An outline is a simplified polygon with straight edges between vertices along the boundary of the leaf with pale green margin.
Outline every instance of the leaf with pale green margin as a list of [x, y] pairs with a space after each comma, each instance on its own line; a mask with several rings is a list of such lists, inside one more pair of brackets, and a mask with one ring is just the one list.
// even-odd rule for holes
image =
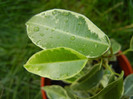
[[110, 47], [110, 41], [107, 35], [103, 32], [86, 17], [82, 15], [75, 12], [70, 11], [61, 9], [51, 9], [53, 10], [48, 10], [38, 14], [32, 17], [26, 24], [27, 28], [27, 32], [29, 37], [35, 45], [39, 46], [40, 48], [45, 49], [60, 47], [66, 47], [71, 48], [81, 53], [89, 58], [93, 58], [98, 57], [104, 54]]
[[124, 89], [123, 86], [123, 77], [124, 73], [122, 72], [120, 76], [118, 77], [120, 78], [118, 78], [113, 82], [107, 85], [108, 86], [103, 89], [98, 93], [94, 96], [89, 99], [120, 99], [121, 95], [122, 97], [123, 89]]
[[24, 66], [29, 72], [39, 75], [43, 77], [45, 77], [55, 80], [59, 80], [66, 79], [70, 78], [74, 76], [82, 70], [87, 62], [88, 59], [85, 56], [74, 50], [69, 48], [56, 48], [52, 49], [49, 49], [41, 51], [33, 55]]
[[124, 83], [124, 96], [133, 96], [133, 74], [131, 74], [125, 78]]
[[69, 83], [73, 83], [74, 82], [81, 77], [87, 73], [88, 73], [89, 69], [90, 69], [92, 64], [91, 60], [89, 60], [84, 68], [76, 75], [75, 76], [68, 79], [63, 80], [64, 82]]
[[102, 68], [99, 67], [101, 67], [100, 64], [97, 64], [91, 68], [88, 73], [80, 78], [71, 85], [72, 89], [77, 90], [88, 90], [92, 88], [97, 85], [102, 78], [103, 74], [103, 72]]
[[130, 50], [132, 50], [133, 52], [133, 35], [130, 41]]
[[71, 96], [71, 99], [88, 99], [90, 96], [88, 92], [86, 91], [76, 91], [74, 90], [70, 87], [66, 86], [65, 89], [67, 92], [70, 98]]
[[48, 97], [48, 99], [71, 99], [68, 95], [65, 89], [60, 86], [54, 85], [50, 85], [52, 86], [46, 86], [41, 88], [45, 91], [46, 91], [46, 93]]
[[69, 86], [65, 86], [65, 89], [68, 95], [71, 99], [76, 99], [78, 98], [74, 95], [73, 91]]
[[113, 54], [114, 54], [118, 53], [121, 49], [121, 45], [115, 40], [114, 39], [110, 39], [111, 43], [112, 51], [113, 49]]

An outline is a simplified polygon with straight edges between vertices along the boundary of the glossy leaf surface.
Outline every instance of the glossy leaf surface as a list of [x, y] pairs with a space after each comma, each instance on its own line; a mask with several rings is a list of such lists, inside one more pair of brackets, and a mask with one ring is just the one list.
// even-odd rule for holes
[[70, 98], [69, 97], [67, 93], [61, 86], [53, 85], [51, 86], [46, 86], [41, 88], [45, 91], [46, 91], [46, 93], [48, 97], [48, 99], [72, 99]]
[[51, 10], [45, 11], [34, 16], [26, 23], [27, 28], [27, 32], [29, 37], [32, 41], [35, 44], [43, 49], [53, 48], [60, 47], [66, 47], [71, 48], [77, 51], [90, 58], [98, 57], [105, 53], [109, 48], [110, 47], [110, 43], [109, 39], [97, 26], [92, 23], [89, 19], [82, 15], [71, 11], [59, 9], [55, 9]]
[[100, 65], [99, 64], [94, 66], [93, 66], [88, 73], [80, 78], [71, 85], [72, 89], [77, 90], [88, 90], [97, 85], [100, 80], [102, 79], [103, 73], [102, 69], [100, 69]]
[[113, 51], [113, 55], [114, 54], [118, 53], [121, 49], [121, 45], [116, 41], [113, 39], [111, 39], [111, 46]]
[[124, 81], [124, 96], [133, 96], [133, 74], [132, 74], [128, 76], [127, 76]]
[[66, 86], [65, 89], [67, 92], [70, 98], [71, 96], [71, 99], [88, 99], [90, 96], [88, 92], [86, 91], [76, 91], [71, 89], [73, 88]]
[[107, 85], [107, 87], [106, 87], [99, 92], [99, 93], [89, 99], [120, 99], [121, 96], [123, 91], [123, 74], [125, 73], [122, 72], [119, 78], [116, 78], [118, 79], [113, 82]]
[[83, 55], [74, 50], [73, 50], [69, 48], [56, 48], [54, 49], [50, 49], [41, 51], [33, 55], [28, 61], [25, 65], [24, 67], [30, 72], [41, 76], [44, 77], [45, 77], [56, 80], [60, 80], [69, 78], [76, 75], [78, 73], [82, 70], [87, 62], [87, 58]]
[[90, 69], [92, 64], [91, 64], [90, 60], [86, 65], [82, 70], [83, 71], [81, 71], [76, 75], [68, 79], [63, 80], [64, 82], [71, 83], [75, 82], [75, 81], [84, 75], [87, 74]]

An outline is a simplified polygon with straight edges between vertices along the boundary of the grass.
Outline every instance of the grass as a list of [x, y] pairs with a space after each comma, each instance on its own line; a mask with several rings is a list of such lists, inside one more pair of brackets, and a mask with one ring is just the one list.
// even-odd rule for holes
[[[122, 50], [123, 50], [129, 47], [129, 43], [130, 39], [133, 34], [133, 0], [94, 0], [55, 0], [57, 1], [51, 0], [0, 0], [0, 99], [41, 99], [40, 86], [40, 77], [33, 74], [28, 73], [23, 67], [23, 64], [27, 61], [30, 56], [41, 49], [37, 47], [31, 42], [27, 36], [26, 32], [25, 23], [29, 18], [35, 14], [39, 13], [39, 12], [54, 8], [60, 8], [74, 11], [85, 15], [90, 19], [109, 36], [109, 37], [114, 38], [120, 43], [123, 45]], [[127, 55], [133, 65], [132, 53], [128, 54]]]

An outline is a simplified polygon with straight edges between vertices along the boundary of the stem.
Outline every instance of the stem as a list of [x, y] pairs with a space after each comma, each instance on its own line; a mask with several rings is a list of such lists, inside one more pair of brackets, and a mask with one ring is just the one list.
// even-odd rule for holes
[[111, 73], [111, 74], [115, 74], [115, 75], [119, 76], [119, 74], [113, 71], [111, 67], [109, 66], [107, 61], [106, 60], [105, 65], [103, 64], [107, 70], [108, 69]]
[[110, 54], [106, 56], [101, 56], [104, 58], [109, 58], [113, 56], [113, 51], [111, 46], [110, 49]]
[[124, 54], [124, 55], [128, 53], [127, 52], [131, 51], [130, 47], [129, 49], [128, 49], [117, 55], [118, 56]]

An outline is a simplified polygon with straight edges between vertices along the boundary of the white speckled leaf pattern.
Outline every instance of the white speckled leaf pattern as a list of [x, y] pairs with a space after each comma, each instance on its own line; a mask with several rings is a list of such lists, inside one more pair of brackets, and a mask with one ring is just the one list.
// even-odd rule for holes
[[72, 49], [68, 48], [53, 48], [55, 49], [51, 49], [43, 50], [33, 55], [27, 62], [24, 66], [29, 72], [39, 75], [43, 77], [45, 77], [56, 80], [60, 80], [69, 78], [74, 76], [81, 71], [84, 67], [88, 60], [86, 56], [83, 55]]
[[60, 47], [66, 47], [71, 48], [83, 54], [89, 58], [93, 58], [98, 57], [105, 53], [109, 48], [110, 47], [110, 43], [109, 39], [97, 26], [92, 23], [89, 19], [82, 15], [71, 11], [59, 9], [54, 9], [46, 11], [45, 11], [34, 16], [26, 23], [27, 28], [27, 32], [29, 37], [35, 45], [36, 45], [42, 48], [42, 49], [46, 49]]

